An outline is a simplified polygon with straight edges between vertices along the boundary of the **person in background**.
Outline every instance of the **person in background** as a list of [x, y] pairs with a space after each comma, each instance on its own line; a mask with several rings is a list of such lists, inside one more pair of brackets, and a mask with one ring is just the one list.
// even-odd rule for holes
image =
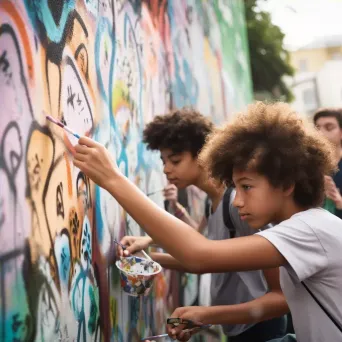
[[342, 198], [341, 194], [342, 188], [342, 147], [341, 143], [342, 139], [342, 109], [326, 108], [322, 108], [315, 113], [313, 119], [315, 125], [318, 129], [333, 145], [335, 149], [335, 163], [338, 169], [338, 171], [333, 176], [325, 175], [325, 193], [326, 197], [324, 201], [323, 207], [340, 218], [342, 218]]
[[[183, 266], [200, 273], [242, 272], [280, 267], [281, 285], [292, 314], [297, 340], [301, 342], [314, 341], [342, 341], [342, 297], [341, 293], [342, 273], [342, 220], [319, 207], [324, 195], [324, 175], [330, 175], [336, 168], [332, 147], [312, 126], [306, 124], [289, 105], [283, 103], [267, 104], [257, 102], [241, 113], [230, 123], [215, 131], [206, 144], [198, 157], [200, 164], [212, 178], [221, 184], [234, 185], [236, 190], [234, 202], [241, 220], [257, 230], [270, 222], [275, 223], [273, 227], [253, 235], [222, 240], [209, 240], [188, 225], [174, 217], [159, 207], [144, 194], [123, 174], [104, 146], [87, 137], [81, 137], [75, 147], [74, 164], [94, 182], [108, 191], [157, 244], [166, 250]], [[237, 305], [184, 310], [180, 318], [191, 319], [202, 324], [236, 324], [243, 316], [244, 307], [252, 302]], [[175, 328], [169, 326], [169, 335], [173, 338], [186, 339], [189, 334], [184, 330], [184, 324]], [[249, 310], [256, 320], [263, 312]], [[263, 310], [275, 310], [273, 301]], [[267, 296], [263, 296], [253, 301], [255, 306]], [[227, 314], [229, 308], [236, 313]]]
[[[231, 238], [230, 228], [233, 223], [236, 230], [236, 236], [249, 236], [256, 232], [240, 219], [237, 209], [232, 205], [235, 192], [227, 193], [225, 186], [217, 184], [211, 180], [205, 169], [199, 165], [197, 156], [204, 145], [207, 137], [214, 129], [212, 122], [201, 114], [192, 109], [183, 108], [162, 116], [156, 116], [152, 122], [147, 125], [144, 131], [144, 141], [149, 149], [159, 151], [164, 165], [164, 172], [170, 184], [165, 189], [164, 193], [169, 202], [172, 211], [177, 218], [194, 227], [196, 226], [190, 216], [177, 200], [177, 189], [184, 189], [190, 185], [195, 185], [207, 194], [211, 203], [208, 219], [204, 216], [197, 230], [201, 232], [208, 222], [208, 237], [213, 240], [221, 240]], [[253, 336], [253, 341], [258, 342], [267, 341], [272, 338], [284, 336], [286, 328], [286, 319], [283, 315], [288, 312], [288, 307], [280, 289], [278, 268], [261, 271], [220, 273], [211, 275], [211, 298], [212, 310], [216, 309], [227, 316], [223, 329], [230, 342], [250, 341]], [[151, 257], [165, 268], [191, 273], [202, 273], [184, 266], [177, 260], [168, 254], [162, 253], [151, 253]], [[149, 237], [141, 237], [127, 236], [120, 240], [122, 244], [129, 246], [126, 251], [133, 253], [146, 248], [154, 241]], [[207, 307], [192, 306], [179, 309], [191, 312], [204, 311], [209, 311]], [[227, 227], [224, 221], [224, 213], [231, 216], [232, 221]], [[224, 305], [227, 311], [221, 311]], [[261, 313], [255, 316], [253, 312]], [[164, 225], [162, 220], [159, 225]]]

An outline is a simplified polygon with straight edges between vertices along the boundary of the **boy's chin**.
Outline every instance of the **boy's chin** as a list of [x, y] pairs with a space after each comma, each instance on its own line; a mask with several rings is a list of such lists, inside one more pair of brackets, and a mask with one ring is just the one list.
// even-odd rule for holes
[[266, 225], [263, 221], [253, 220], [247, 220], [247, 222], [250, 228], [255, 229], [253, 230], [258, 230], [264, 228], [267, 224]]

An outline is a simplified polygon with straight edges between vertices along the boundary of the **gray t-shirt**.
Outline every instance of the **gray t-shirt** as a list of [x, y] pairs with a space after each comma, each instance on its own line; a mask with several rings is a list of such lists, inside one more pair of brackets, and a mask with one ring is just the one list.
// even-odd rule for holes
[[304, 281], [307, 286], [333, 318], [342, 326], [342, 220], [323, 209], [317, 208], [298, 213], [276, 226], [258, 234], [271, 242], [286, 259], [288, 264], [280, 268], [280, 278], [282, 289], [289, 305], [292, 314], [297, 340], [301, 342], [333, 342], [342, 341], [342, 334], [318, 305], [300, 282]]
[[[241, 272], [219, 273], [211, 275], [211, 305], [233, 305], [248, 302], [264, 295], [267, 291], [267, 284], [264, 278], [262, 271], [251, 271], [247, 272]], [[212, 240], [222, 240], [230, 238], [229, 229], [225, 226], [223, 218], [223, 201], [221, 201], [214, 213], [209, 216], [208, 221], [208, 238]], [[253, 235], [256, 231], [249, 227], [245, 222], [241, 221], [237, 210], [232, 204], [232, 200], [236, 194], [234, 190], [231, 195], [230, 208], [225, 208], [230, 210], [231, 218], [236, 229], [236, 237], [243, 236]], [[225, 333], [229, 336], [235, 336], [240, 334], [255, 324], [241, 324], [239, 325], [226, 325], [222, 326]]]

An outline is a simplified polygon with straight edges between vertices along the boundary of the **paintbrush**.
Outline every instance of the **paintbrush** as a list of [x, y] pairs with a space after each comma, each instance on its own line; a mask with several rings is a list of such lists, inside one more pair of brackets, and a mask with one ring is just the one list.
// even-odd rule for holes
[[[151, 336], [144, 338], [143, 338], [139, 341], [144, 341], [149, 340], [158, 339], [166, 337], [170, 337], [169, 336], [168, 334], [161, 334], [159, 335]], [[207, 329], [211, 327], [213, 325], [209, 324], [208, 325], [198, 326], [196, 328], [198, 331]]]
[[160, 189], [159, 189], [152, 192], [146, 194], [146, 196], [150, 196], [160, 192], [164, 190], [164, 188]]
[[49, 115], [46, 115], [46, 119], [57, 125], [62, 128], [66, 131], [71, 134], [78, 139], [80, 139], [80, 135], [79, 135], [73, 131], [67, 126], [63, 124], [63, 123]]

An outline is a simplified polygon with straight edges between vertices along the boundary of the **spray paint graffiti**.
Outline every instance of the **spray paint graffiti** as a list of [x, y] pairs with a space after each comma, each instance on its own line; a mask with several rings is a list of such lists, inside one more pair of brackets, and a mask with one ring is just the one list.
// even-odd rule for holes
[[[91, 136], [105, 145], [117, 161], [122, 171], [146, 193], [151, 193], [165, 185], [158, 154], [149, 152], [141, 142], [143, 126], [157, 114], [161, 114], [176, 106], [192, 105], [219, 122], [250, 100], [250, 81], [245, 45], [243, 11], [240, 0], [203, 2], [192, 0], [151, 0], [147, 1], [115, 0], [54, 1], [40, 0], [16, 2], [0, 0], [0, 101], [2, 108], [0, 126], [0, 341], [136, 341], [143, 335], [162, 333], [165, 328], [165, 319], [176, 306], [193, 303], [197, 290], [197, 278], [190, 277], [182, 290], [181, 275], [167, 270], [156, 278], [152, 295], [140, 300], [122, 294], [117, 270], [113, 265], [115, 247], [112, 241], [126, 234], [142, 234], [140, 228], [107, 192], [95, 186], [73, 165], [71, 153], [76, 142], [74, 137], [45, 122], [45, 113], [61, 120], [78, 133]], [[189, 190], [189, 201], [194, 217], [200, 217], [203, 196], [195, 190]], [[162, 207], [164, 201], [161, 191], [150, 197]]]

